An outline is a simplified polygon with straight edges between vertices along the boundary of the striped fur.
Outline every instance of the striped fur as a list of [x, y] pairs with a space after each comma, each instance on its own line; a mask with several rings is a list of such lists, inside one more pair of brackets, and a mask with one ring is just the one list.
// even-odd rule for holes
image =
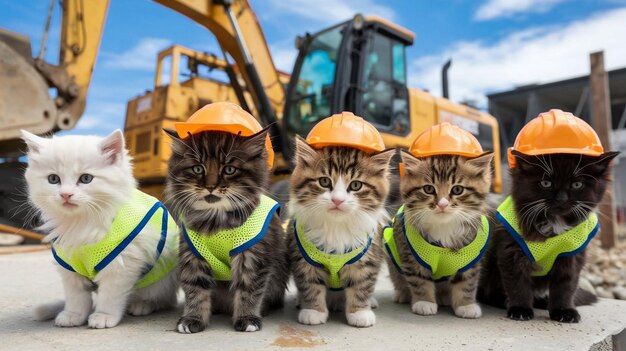
[[[462, 248], [473, 241], [480, 225], [480, 216], [488, 213], [486, 200], [491, 184], [491, 161], [494, 154], [486, 154], [472, 159], [450, 155], [416, 158], [405, 151], [402, 155], [405, 171], [401, 184], [401, 191], [405, 206], [405, 220], [417, 228], [426, 240], [433, 244], [454, 250]], [[482, 310], [476, 303], [476, 292], [479, 280], [480, 262], [467, 271], [457, 274], [446, 281], [438, 283], [433, 282], [431, 272], [416, 261], [403, 234], [402, 221], [396, 221], [394, 227], [394, 238], [404, 274], [399, 273], [387, 257], [391, 277], [395, 290], [394, 300], [398, 303], [411, 303], [413, 312], [422, 315], [436, 314], [439, 304], [452, 305], [456, 315], [465, 318], [479, 318]], [[455, 194], [451, 191], [454, 186], [463, 186], [462, 192]], [[443, 211], [437, 204], [448, 204]]]
[[[205, 132], [180, 140], [175, 133], [169, 132], [173, 141], [165, 196], [167, 204], [177, 219], [185, 218], [185, 225], [189, 228], [210, 235], [217, 231], [241, 226], [259, 204], [261, 194], [265, 193], [269, 176], [265, 143], [267, 129], [250, 137], [242, 137], [220, 132]], [[214, 279], [211, 268], [205, 260], [197, 257], [192, 253], [182, 235], [180, 245], [181, 283], [186, 299], [183, 315], [176, 326], [180, 333], [193, 333], [201, 331], [207, 326], [212, 313], [225, 313], [233, 315], [234, 328], [239, 331], [256, 331], [262, 328], [261, 316], [267, 314], [270, 308], [282, 307], [288, 276], [288, 269], [284, 234], [279, 217], [275, 214], [264, 237], [249, 249], [231, 258], [232, 280], [228, 282], [219, 282]], [[235, 173], [228, 174], [226, 167], [235, 167]], [[194, 168], [199, 166], [203, 172], [194, 172]]]
[[[326, 322], [329, 310], [344, 310], [349, 324], [358, 327], [369, 327], [375, 323], [375, 316], [372, 310], [372, 295], [382, 260], [379, 231], [380, 225], [387, 217], [384, 205], [389, 189], [389, 161], [394, 153], [394, 149], [371, 155], [353, 148], [341, 147], [327, 147], [320, 150], [312, 149], [302, 138], [296, 137], [296, 167], [291, 178], [290, 210], [292, 218], [287, 235], [289, 256], [293, 275], [298, 291], [298, 298], [300, 307], [299, 322], [306, 324], [320, 324]], [[340, 292], [329, 292], [328, 287], [328, 273], [325, 269], [311, 265], [303, 257], [297, 246], [293, 226], [295, 220], [303, 227], [305, 237], [325, 252], [344, 252], [365, 245], [370, 236], [374, 236], [371, 247], [359, 261], [343, 267], [339, 274], [345, 289]], [[332, 202], [340, 198], [342, 203], [338, 205]], [[320, 178], [328, 178], [328, 186]], [[354, 187], [353, 182], [360, 182], [360, 186]]]

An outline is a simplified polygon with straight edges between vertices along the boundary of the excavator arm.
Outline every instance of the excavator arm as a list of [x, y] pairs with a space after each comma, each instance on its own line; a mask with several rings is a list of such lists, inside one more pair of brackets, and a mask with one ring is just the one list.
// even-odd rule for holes
[[85, 103], [95, 61], [98, 51], [109, 2], [108, 0], [65, 0], [61, 2], [62, 8], [61, 41], [59, 47], [59, 55], [58, 64], [47, 63], [43, 59], [44, 44], [38, 58], [33, 58], [28, 38], [8, 31], [0, 30], [0, 108], [0, 156], [5, 157], [17, 157], [20, 153], [20, 129], [26, 129], [37, 134], [47, 134], [60, 130], [73, 128], [85, 110]]

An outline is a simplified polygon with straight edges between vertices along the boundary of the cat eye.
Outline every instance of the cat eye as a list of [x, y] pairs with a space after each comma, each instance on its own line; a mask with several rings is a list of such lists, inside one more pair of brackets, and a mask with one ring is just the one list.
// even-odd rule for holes
[[79, 183], [86, 184], [90, 183], [93, 179], [94, 178], [93, 175], [89, 174], [81, 174], [79, 178]]
[[430, 185], [424, 185], [422, 189], [426, 194], [433, 195], [436, 193], [434, 186]]
[[451, 192], [452, 195], [459, 195], [464, 192], [464, 187], [459, 185], [456, 185], [452, 187]]
[[352, 181], [349, 185], [349, 190], [352, 191], [357, 191], [361, 189], [363, 184], [359, 181]]
[[236, 172], [236, 168], [232, 166], [225, 166], [223, 169], [224, 174], [229, 175], [231, 175], [235, 173]]
[[197, 175], [201, 175], [204, 174], [204, 168], [200, 165], [193, 165], [195, 166], [191, 167], [192, 172]]
[[578, 190], [582, 189], [584, 184], [582, 183], [584, 182], [576, 181], [578, 182], [574, 182], [571, 184], [571, 188], [577, 190]]
[[320, 177], [318, 181], [319, 181], [320, 186], [321, 186], [325, 188], [330, 188], [332, 183], [330, 178], [326, 177]]
[[542, 180], [540, 183], [541, 187], [544, 188], [550, 188], [552, 186], [552, 182], [547, 180]]
[[50, 174], [47, 179], [50, 184], [59, 184], [61, 181], [59, 176], [55, 174]]

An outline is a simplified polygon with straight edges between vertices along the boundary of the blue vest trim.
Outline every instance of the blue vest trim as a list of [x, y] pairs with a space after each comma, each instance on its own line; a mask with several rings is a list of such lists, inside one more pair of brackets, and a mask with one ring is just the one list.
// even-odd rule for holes
[[70, 265], [59, 257], [54, 248], [54, 246], [51, 246], [51, 249], [53, 257], [62, 267], [70, 271], [75, 272], [71, 265]]
[[414, 257], [420, 265], [432, 272], [432, 268], [429, 264], [422, 260], [422, 259], [419, 255], [414, 249], [410, 243], [406, 232], [406, 228], [404, 219], [404, 213], [402, 213], [397, 219], [401, 219], [403, 232], [406, 242], [409, 243], [408, 245]]
[[297, 226], [295, 220], [293, 224], [294, 228], [294, 234], [298, 248], [302, 255], [305, 260], [310, 264], [314, 266], [323, 268], [323, 265], [313, 260], [307, 253], [304, 249], [300, 241], [299, 237], [297, 233]]
[[[162, 221], [161, 236], [156, 249], [157, 254], [155, 259], [155, 263], [159, 259], [161, 255], [165, 245], [167, 237], [168, 221], [168, 213], [164, 206], [163, 208]], [[149, 265], [142, 271], [142, 278], [151, 271], [154, 265]]]
[[370, 247], [373, 239], [373, 236], [370, 236], [368, 240], [368, 242], [363, 249], [360, 254], [359, 254], [347, 262], [346, 261], [346, 265], [352, 264], [356, 262], [363, 256], [364, 256]]
[[152, 207], [146, 214], [140, 222], [122, 242], [110, 253], [100, 262], [93, 268], [97, 271], [101, 271], [103, 269], [125, 249], [143, 229], [150, 219], [159, 208], [163, 208], [163, 211], [167, 211], [164, 205], [160, 202], [156, 202]]
[[197, 258], [200, 258], [204, 260], [204, 257], [199, 253], [189, 237], [184, 224], [181, 224], [182, 236], [184, 237], [185, 241], [192, 252]]
[[[391, 261], [399, 273], [403, 274], [403, 271], [396, 261], [393, 255], [389, 246], [384, 239], [384, 246]], [[389, 226], [387, 226], [383, 228], [383, 233], [386, 228], [392, 228]]]
[[488, 229], [487, 238], [485, 242], [485, 244], [481, 249], [477, 257], [472, 261], [465, 266], [461, 268], [456, 273], [460, 273], [464, 272], [469, 269], [473, 266], [481, 259], [485, 252], [487, 248], [491, 238], [491, 226], [488, 221]]
[[582, 246], [575, 250], [570, 252], [561, 253], [558, 257], [567, 257], [574, 256], [583, 251], [599, 230], [600, 228], [600, 221], [598, 221], [598, 222], [594, 228], [588, 236], [587, 240], [584, 242]]
[[345, 290], [344, 289], [343, 287], [339, 288], [336, 288], [328, 287], [328, 290], [337, 292]]
[[258, 234], [253, 238], [247, 242], [240, 246], [236, 248], [234, 248], [229, 252], [229, 256], [234, 256], [248, 249], [261, 240], [264, 236], [270, 224], [274, 214], [280, 206], [277, 202], [268, 213], [262, 228]]
[[496, 218], [504, 227], [507, 232], [511, 235], [521, 248], [526, 256], [530, 259], [531, 262], [535, 262], [535, 259], [530, 250], [523, 239], [508, 222], [498, 211], [496, 214]]

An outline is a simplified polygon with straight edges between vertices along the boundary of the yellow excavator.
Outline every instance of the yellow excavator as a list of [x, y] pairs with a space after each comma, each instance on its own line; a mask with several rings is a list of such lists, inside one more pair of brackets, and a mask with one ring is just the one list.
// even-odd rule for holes
[[[201, 65], [225, 71], [229, 82], [212, 82], [195, 74], [185, 81], [177, 80], [178, 65], [172, 65], [170, 82], [166, 85], [160, 83], [161, 71], [157, 69], [154, 90], [129, 102], [125, 125], [126, 140], [136, 163], [136, 176], [145, 190], [158, 195], [165, 176], [169, 147], [162, 129], [177, 120], [186, 119], [193, 111], [209, 101], [227, 100], [235, 101], [258, 117], [262, 124], [270, 126], [274, 146], [279, 157], [273, 172], [277, 179], [289, 174], [294, 150], [291, 141], [294, 134], [305, 135], [315, 123], [331, 114], [347, 110], [364, 117], [379, 129], [388, 147], [408, 147], [415, 137], [433, 124], [448, 121], [472, 132], [486, 149], [492, 149], [496, 154], [494, 191], [501, 191], [500, 145], [497, 121], [493, 116], [475, 109], [406, 85], [406, 47], [412, 45], [415, 35], [408, 30], [378, 17], [358, 15], [347, 21], [312, 34], [308, 33], [295, 39], [299, 52], [291, 75], [279, 72], [275, 67], [261, 27], [253, 10], [247, 0], [154, 0], [160, 4], [180, 13], [214, 33], [222, 53], [221, 59], [175, 46], [161, 53], [158, 61], [161, 66], [162, 56], [185, 57], [191, 68]], [[0, 158], [15, 162], [25, 149], [19, 139], [19, 129], [26, 129], [37, 134], [45, 134], [72, 128], [82, 114], [108, 7], [108, 0], [63, 0], [62, 5], [61, 44], [58, 65], [48, 64], [42, 58], [43, 46], [38, 58], [33, 59], [28, 38], [15, 33], [0, 30]]]

